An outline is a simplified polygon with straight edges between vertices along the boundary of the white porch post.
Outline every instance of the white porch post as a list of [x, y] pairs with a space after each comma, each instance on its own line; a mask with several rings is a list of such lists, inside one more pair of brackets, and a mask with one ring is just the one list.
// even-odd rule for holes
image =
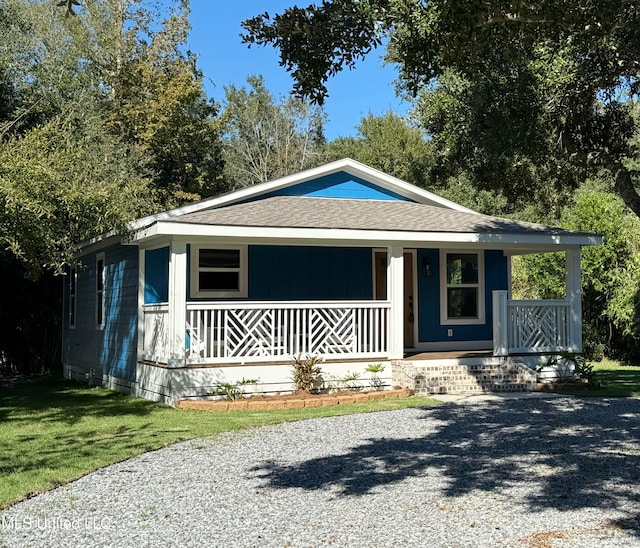
[[399, 246], [391, 246], [387, 248], [387, 295], [391, 305], [389, 323], [389, 357], [392, 359], [402, 359], [404, 355], [404, 268], [403, 247]]
[[168, 311], [169, 337], [169, 366], [184, 366], [186, 355], [185, 343], [186, 323], [186, 298], [187, 276], [187, 259], [186, 242], [172, 241], [170, 246]]
[[138, 287], [138, 311], [137, 334], [137, 357], [138, 361], [142, 361], [144, 356], [145, 326], [143, 304], [144, 306], [145, 278], [145, 266], [146, 250], [139, 248], [139, 264]]
[[571, 351], [579, 352], [582, 351], [582, 321], [581, 298], [581, 271], [580, 264], [581, 252], [580, 247], [576, 247], [567, 250], [565, 258], [566, 280], [566, 299], [570, 302], [569, 315], [569, 344]]
[[493, 352], [494, 356], [508, 356], [508, 304], [507, 304], [509, 292], [506, 290], [494, 290], [492, 295], [493, 315]]

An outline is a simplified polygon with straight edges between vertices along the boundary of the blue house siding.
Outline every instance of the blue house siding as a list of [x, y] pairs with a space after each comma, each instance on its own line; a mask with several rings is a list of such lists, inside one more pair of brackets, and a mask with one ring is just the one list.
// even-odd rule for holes
[[290, 247], [284, 246], [250, 246], [248, 252], [249, 273], [248, 280], [248, 298], [254, 300], [336, 300], [349, 299], [356, 300], [371, 299], [373, 294], [372, 270], [371, 265], [372, 257], [371, 248]]
[[145, 251], [145, 277], [144, 300], [144, 304], [155, 304], [168, 302], [169, 272], [169, 265], [170, 247], [164, 247]]
[[[297, 246], [258, 246], [250, 245], [248, 249], [248, 296], [245, 300], [362, 300], [371, 299], [373, 295], [372, 269], [371, 265], [372, 255], [371, 248], [344, 248]], [[191, 246], [187, 246], [188, 256], [187, 299], [192, 301], [233, 300], [228, 298], [216, 299], [190, 297]]]
[[65, 322], [63, 330], [63, 360], [65, 364], [74, 366], [88, 372], [93, 369], [96, 375], [105, 374], [131, 381], [135, 380], [137, 354], [138, 264], [138, 248], [130, 246], [115, 245], [104, 249], [105, 259], [105, 292], [104, 327], [97, 327], [96, 322], [96, 253], [87, 254], [81, 258], [81, 266], [78, 266], [76, 327], [72, 329], [68, 326], [69, 288], [65, 283]]
[[395, 200], [412, 201], [405, 197], [362, 179], [344, 172], [339, 172], [334, 174], [321, 177], [272, 192], [261, 197], [265, 198], [273, 196], [303, 196], [327, 198], [362, 199], [375, 200]]
[[[502, 251], [488, 250], [484, 252], [485, 272], [485, 323], [480, 325], [441, 325], [440, 318], [440, 304], [439, 249], [419, 249], [417, 258], [418, 268], [418, 284], [419, 306], [418, 314], [419, 326], [419, 342], [453, 342], [491, 340], [493, 336], [492, 290], [508, 289], [507, 270], [507, 260]], [[432, 276], [425, 276], [421, 270], [424, 257], [428, 258], [432, 271]], [[450, 328], [454, 332], [452, 337], [447, 336]]]

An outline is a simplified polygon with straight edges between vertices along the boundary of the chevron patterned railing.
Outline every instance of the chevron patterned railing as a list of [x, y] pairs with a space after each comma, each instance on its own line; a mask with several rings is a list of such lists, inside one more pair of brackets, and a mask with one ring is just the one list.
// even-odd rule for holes
[[571, 345], [569, 330], [569, 324], [570, 302], [563, 300], [521, 301], [508, 300], [507, 305], [508, 313], [508, 343], [510, 353], [540, 352], [568, 350]]
[[388, 351], [390, 303], [385, 301], [350, 301], [330, 302], [293, 301], [289, 302], [241, 302], [187, 303], [187, 363], [194, 363], [283, 361], [299, 354], [321, 355], [325, 358], [368, 358], [385, 357]]

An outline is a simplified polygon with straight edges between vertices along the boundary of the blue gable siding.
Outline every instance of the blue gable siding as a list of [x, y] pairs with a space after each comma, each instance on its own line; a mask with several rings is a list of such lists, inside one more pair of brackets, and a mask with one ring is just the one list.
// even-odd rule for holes
[[363, 199], [376, 200], [397, 200], [410, 201], [409, 199], [396, 193], [383, 188], [367, 181], [344, 172], [339, 172], [274, 191], [259, 198], [264, 198], [274, 196], [303, 196], [327, 198]]
[[[417, 261], [418, 265], [419, 323], [419, 342], [426, 342], [469, 341], [491, 340], [493, 335], [492, 291], [508, 289], [507, 270], [507, 260], [501, 251], [493, 250], [484, 251], [485, 273], [485, 323], [480, 325], [440, 325], [440, 302], [439, 251], [435, 249], [419, 249]], [[432, 276], [425, 276], [422, 271], [423, 258], [428, 258], [432, 271]], [[453, 336], [449, 337], [447, 333], [448, 329], [453, 329]]]
[[145, 271], [144, 304], [155, 304], [168, 302], [169, 272], [169, 263], [170, 247], [164, 247], [145, 251]]
[[65, 321], [63, 331], [63, 362], [89, 372], [92, 368], [96, 375], [105, 374], [129, 380], [135, 380], [137, 355], [138, 283], [138, 248], [131, 246], [114, 245], [103, 250], [105, 254], [105, 324], [103, 328], [96, 326], [96, 272], [95, 265], [96, 253], [85, 254], [81, 259], [81, 265], [78, 269], [77, 294], [77, 312], [76, 327], [72, 330], [68, 324], [68, 282], [65, 288]]
[[248, 251], [249, 271], [249, 299], [260, 300], [293, 300], [372, 299], [373, 289], [370, 248], [291, 247], [283, 246], [250, 246]]

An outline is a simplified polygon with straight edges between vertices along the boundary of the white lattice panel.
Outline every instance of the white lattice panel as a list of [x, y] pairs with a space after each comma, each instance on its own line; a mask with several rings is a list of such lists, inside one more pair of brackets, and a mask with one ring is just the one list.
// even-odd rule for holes
[[146, 358], [159, 361], [166, 361], [166, 357], [168, 353], [169, 334], [167, 318], [168, 318], [167, 309], [164, 307], [156, 307], [156, 308], [144, 310], [144, 336], [143, 351]]
[[564, 305], [518, 305], [510, 307], [509, 328], [509, 347], [513, 349], [553, 349], [568, 346], [568, 307]]

